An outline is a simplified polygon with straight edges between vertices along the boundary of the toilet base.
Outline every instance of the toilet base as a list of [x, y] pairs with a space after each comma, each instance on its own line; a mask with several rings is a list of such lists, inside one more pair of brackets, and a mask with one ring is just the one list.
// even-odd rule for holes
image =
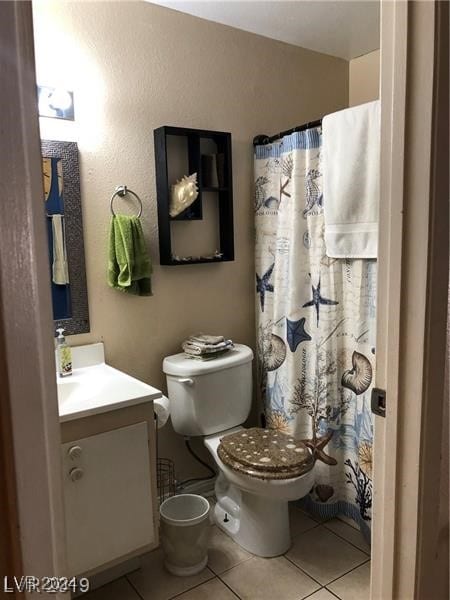
[[291, 542], [289, 520], [288, 501], [260, 496], [241, 490], [230, 484], [226, 485], [226, 493], [223, 489], [225, 482], [219, 477], [216, 486], [217, 502], [214, 511], [214, 519], [217, 525], [237, 543], [246, 550], [253, 554], [263, 557], [272, 557], [284, 554], [289, 549]]

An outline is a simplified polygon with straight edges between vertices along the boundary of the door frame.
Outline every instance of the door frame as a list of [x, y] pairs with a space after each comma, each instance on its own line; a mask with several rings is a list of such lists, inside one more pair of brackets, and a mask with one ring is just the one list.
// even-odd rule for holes
[[[57, 400], [53, 338], [53, 324], [47, 242], [43, 210], [42, 166], [37, 108], [32, 13], [31, 2], [0, 1], [0, 65], [2, 84], [2, 142], [7, 151], [1, 153], [0, 174], [4, 195], [0, 208], [0, 370], [2, 376], [1, 402], [0, 447], [4, 453], [0, 462], [1, 500], [4, 504], [0, 512], [0, 530], [8, 533], [0, 539], [2, 557], [0, 584], [3, 592], [3, 575], [64, 576], [66, 571], [60, 447], [60, 433]], [[34, 598], [36, 594], [24, 593], [19, 598]], [[65, 594], [51, 594], [56, 598], [65, 598]]]
[[[382, 0], [382, 62], [381, 85], [382, 119], [382, 198], [379, 264], [376, 385], [387, 390], [387, 418], [375, 417], [374, 472], [374, 519], [372, 567], [372, 599], [424, 598], [425, 578], [436, 529], [433, 519], [418, 519], [430, 479], [436, 483], [440, 411], [432, 401], [443, 393], [441, 382], [444, 361], [448, 263], [440, 259], [442, 247], [448, 257], [448, 218], [448, 202], [441, 168], [430, 169], [439, 143], [437, 133], [443, 118], [438, 109], [438, 91], [433, 80], [433, 66], [439, 50], [439, 23], [445, 22], [445, 10], [436, 2], [394, 2]], [[12, 566], [19, 572], [40, 576], [66, 574], [63, 503], [61, 489], [60, 438], [53, 353], [51, 303], [45, 231], [40, 204], [42, 192], [31, 3], [25, 2], [0, 2], [0, 38], [7, 49], [10, 60], [2, 63], [5, 130], [2, 141], [11, 151], [2, 155], [0, 162], [1, 179], [8, 190], [8, 202], [0, 203], [0, 322], [0, 371], [6, 373], [9, 389], [2, 387], [0, 440], [13, 470], [0, 461], [0, 479], [9, 481], [9, 510], [1, 515], [17, 548]], [[5, 428], [5, 413], [10, 423]], [[31, 282], [25, 289], [23, 280]]]
[[[381, 0], [381, 193], [377, 309], [377, 363], [375, 386], [386, 390], [387, 405], [386, 418], [375, 416], [374, 459], [374, 489], [371, 600], [440, 598], [432, 566], [436, 552], [438, 492], [430, 499], [430, 481], [439, 490], [446, 340], [449, 238], [448, 217], [448, 32], [448, 4], [436, 2], [395, 2]], [[445, 45], [447, 49], [447, 74], [443, 73]], [[429, 508], [424, 512], [425, 497]]]

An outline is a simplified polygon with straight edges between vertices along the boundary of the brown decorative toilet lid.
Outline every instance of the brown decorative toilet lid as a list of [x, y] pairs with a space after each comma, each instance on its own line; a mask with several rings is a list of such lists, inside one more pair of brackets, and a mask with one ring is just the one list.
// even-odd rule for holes
[[218, 449], [218, 456], [223, 463], [233, 469], [251, 476], [263, 479], [286, 479], [299, 476], [311, 470], [314, 464], [314, 459], [311, 452], [304, 443], [288, 435], [278, 431], [258, 428], [242, 429], [235, 433], [224, 436], [221, 440]]

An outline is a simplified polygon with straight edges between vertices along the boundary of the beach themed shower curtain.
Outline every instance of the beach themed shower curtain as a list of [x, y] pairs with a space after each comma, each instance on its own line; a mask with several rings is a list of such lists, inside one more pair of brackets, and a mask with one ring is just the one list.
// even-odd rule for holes
[[304, 441], [316, 454], [316, 475], [314, 487], [303, 501], [308, 509], [323, 517], [344, 515], [356, 521], [365, 537], [369, 540], [372, 502], [372, 450], [373, 428], [370, 399], [375, 363], [375, 319], [376, 261], [370, 260], [327, 258], [325, 250], [322, 185], [321, 176], [321, 128], [314, 128], [287, 136], [275, 143], [255, 147], [256, 286], [258, 370], [259, 391], [267, 426], [286, 432]]

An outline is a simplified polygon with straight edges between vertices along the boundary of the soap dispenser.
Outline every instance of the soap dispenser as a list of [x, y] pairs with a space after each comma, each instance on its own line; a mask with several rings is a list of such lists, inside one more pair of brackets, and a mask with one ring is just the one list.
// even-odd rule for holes
[[72, 374], [72, 363], [71, 348], [67, 343], [63, 334], [64, 330], [63, 328], [59, 328], [56, 330], [59, 334], [56, 340], [56, 356], [57, 368], [59, 376], [64, 377], [68, 376]]

